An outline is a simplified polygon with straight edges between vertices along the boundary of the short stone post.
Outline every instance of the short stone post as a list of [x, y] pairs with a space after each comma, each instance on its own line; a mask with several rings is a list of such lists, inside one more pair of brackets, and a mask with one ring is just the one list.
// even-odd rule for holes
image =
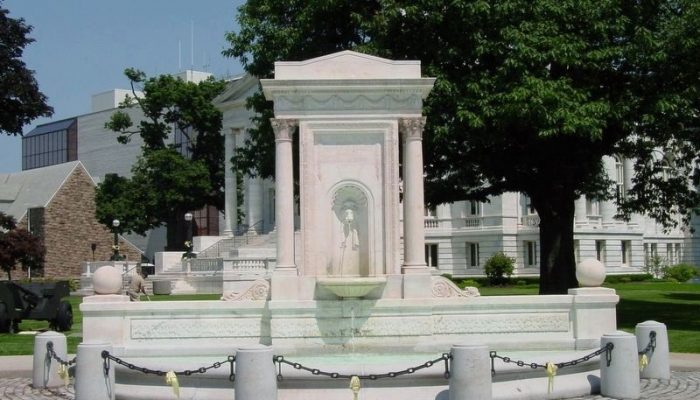
[[613, 343], [613, 347], [609, 363], [605, 353], [601, 354], [600, 361], [601, 395], [619, 399], [638, 399], [640, 396], [640, 384], [637, 345], [636, 337], [632, 334], [621, 331], [619, 331], [601, 336], [601, 346], [604, 347], [609, 343]]
[[[640, 372], [640, 378], [663, 379], [670, 379], [669, 345], [666, 324], [651, 320], [636, 324], [635, 333], [637, 340], [637, 346], [638, 352], [649, 349], [646, 353], [648, 364]], [[651, 332], [654, 332], [655, 338], [650, 338]], [[642, 358], [642, 353], [638, 355]]]
[[473, 345], [464, 344], [462, 345], [453, 345], [451, 349], [451, 354], [449, 386], [449, 400], [490, 400], [492, 397], [492, 384], [488, 346], [475, 344]]
[[277, 383], [275, 369], [275, 365], [273, 361], [273, 352], [271, 347], [262, 345], [250, 345], [238, 349], [236, 354], [235, 367], [236, 376], [234, 386], [234, 396], [236, 400], [277, 400]]
[[111, 344], [103, 343], [80, 343], [77, 349], [77, 356], [75, 383], [75, 400], [115, 400], [115, 370], [116, 364], [110, 361], [109, 370], [105, 373], [104, 364], [104, 360], [102, 357], [102, 351], [112, 352], [112, 348]]
[[67, 343], [65, 335], [52, 331], [48, 331], [36, 335], [34, 343], [33, 366], [33, 378], [32, 385], [36, 388], [47, 388], [64, 386], [65, 383], [58, 373], [60, 363], [56, 360], [51, 358], [47, 350], [47, 343], [52, 343], [54, 353], [60, 358], [65, 361], [67, 356]]

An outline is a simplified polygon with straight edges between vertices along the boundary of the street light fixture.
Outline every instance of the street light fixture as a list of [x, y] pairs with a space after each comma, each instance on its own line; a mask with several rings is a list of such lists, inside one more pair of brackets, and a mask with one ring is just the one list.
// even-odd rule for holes
[[183, 215], [187, 225], [187, 239], [185, 243], [186, 252], [184, 257], [189, 259], [193, 257], [192, 250], [192, 223], [193, 217], [192, 213], [188, 212]]
[[120, 226], [120, 222], [117, 218], [112, 221], [113, 233], [114, 237], [112, 249], [113, 253], [110, 259], [113, 261], [118, 261], [122, 260], [122, 258], [119, 251], [120, 250], [119, 246], [118, 237], [118, 227]]

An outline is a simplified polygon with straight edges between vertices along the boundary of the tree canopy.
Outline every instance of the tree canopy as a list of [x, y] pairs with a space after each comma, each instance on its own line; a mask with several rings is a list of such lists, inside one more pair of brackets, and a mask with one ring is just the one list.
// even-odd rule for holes
[[40, 92], [32, 70], [29, 70], [21, 59], [25, 47], [35, 40], [28, 37], [32, 29], [23, 19], [14, 19], [9, 17], [9, 11], [2, 7], [2, 0], [0, 0], [0, 132], [12, 135], [21, 135], [23, 127], [35, 119], [42, 116], [46, 117], [52, 115], [53, 109], [46, 104], [47, 97]]
[[45, 248], [40, 238], [32, 234], [25, 229], [17, 228], [15, 219], [12, 217], [0, 212], [0, 268], [7, 273], [8, 280], [12, 280], [11, 271], [15, 270], [18, 264], [26, 271], [29, 268], [37, 269], [42, 270], [45, 253]]
[[186, 212], [211, 205], [221, 208], [223, 203], [224, 168], [223, 159], [222, 114], [213, 104], [212, 100], [224, 90], [225, 82], [211, 79], [197, 83], [187, 82], [169, 75], [147, 78], [143, 72], [129, 68], [124, 72], [131, 82], [132, 94], [120, 105], [121, 109], [136, 107], [144, 117], [135, 122], [124, 110], [115, 111], [105, 127], [119, 134], [116, 139], [121, 143], [128, 143], [137, 135], [143, 143], [138, 161], [132, 168], [132, 177], [108, 175], [98, 187], [96, 197], [98, 221], [111, 228], [111, 221], [115, 218], [120, 219], [120, 232], [144, 234], [148, 230], [175, 220]]
[[[231, 46], [224, 54], [239, 58], [248, 72], [261, 78], [271, 78], [275, 60], [302, 60], [349, 48], [387, 58], [421, 60], [423, 75], [437, 77], [434, 89], [423, 105], [427, 120], [424, 135], [427, 202], [434, 204], [466, 199], [482, 199], [513, 190], [527, 194], [540, 217], [540, 293], [565, 293], [567, 288], [576, 287], [573, 235], [574, 201], [582, 195], [598, 199], [615, 199], [623, 219], [635, 212], [645, 212], [667, 226], [677, 225], [679, 215], [687, 221], [690, 210], [700, 202], [694, 187], [700, 178], [697, 157], [700, 151], [700, 58], [700, 4], [692, 0], [621, 1], [605, 0], [417, 0], [350, 1], [250, 0], [239, 9], [240, 31], [226, 34]], [[248, 103], [259, 113], [258, 125], [237, 164], [265, 176], [272, 175], [273, 139], [267, 120], [271, 115], [271, 104], [258, 95]], [[604, 155], [634, 160], [632, 186], [616, 197], [613, 181], [606, 175], [603, 164]]]

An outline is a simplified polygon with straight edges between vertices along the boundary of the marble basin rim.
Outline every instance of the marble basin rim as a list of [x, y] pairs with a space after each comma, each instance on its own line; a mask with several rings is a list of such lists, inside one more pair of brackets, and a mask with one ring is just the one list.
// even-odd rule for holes
[[317, 284], [320, 286], [325, 288], [341, 298], [346, 298], [350, 299], [355, 298], [362, 298], [378, 287], [385, 285], [386, 281], [386, 277], [366, 277], [353, 276], [349, 277], [322, 277], [317, 278]]

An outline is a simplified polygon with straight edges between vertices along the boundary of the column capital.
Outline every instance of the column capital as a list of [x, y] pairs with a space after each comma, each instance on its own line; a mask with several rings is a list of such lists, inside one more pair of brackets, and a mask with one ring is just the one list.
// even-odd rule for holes
[[423, 129], [425, 125], [426, 121], [426, 117], [417, 117], [413, 118], [399, 118], [399, 127], [405, 141], [412, 140], [422, 140]]
[[275, 141], [291, 141], [293, 135], [294, 129], [298, 124], [298, 119], [287, 119], [269, 118], [275, 135]]
[[245, 128], [241, 126], [237, 126], [239, 127], [231, 127], [228, 133], [235, 136], [244, 132]]

